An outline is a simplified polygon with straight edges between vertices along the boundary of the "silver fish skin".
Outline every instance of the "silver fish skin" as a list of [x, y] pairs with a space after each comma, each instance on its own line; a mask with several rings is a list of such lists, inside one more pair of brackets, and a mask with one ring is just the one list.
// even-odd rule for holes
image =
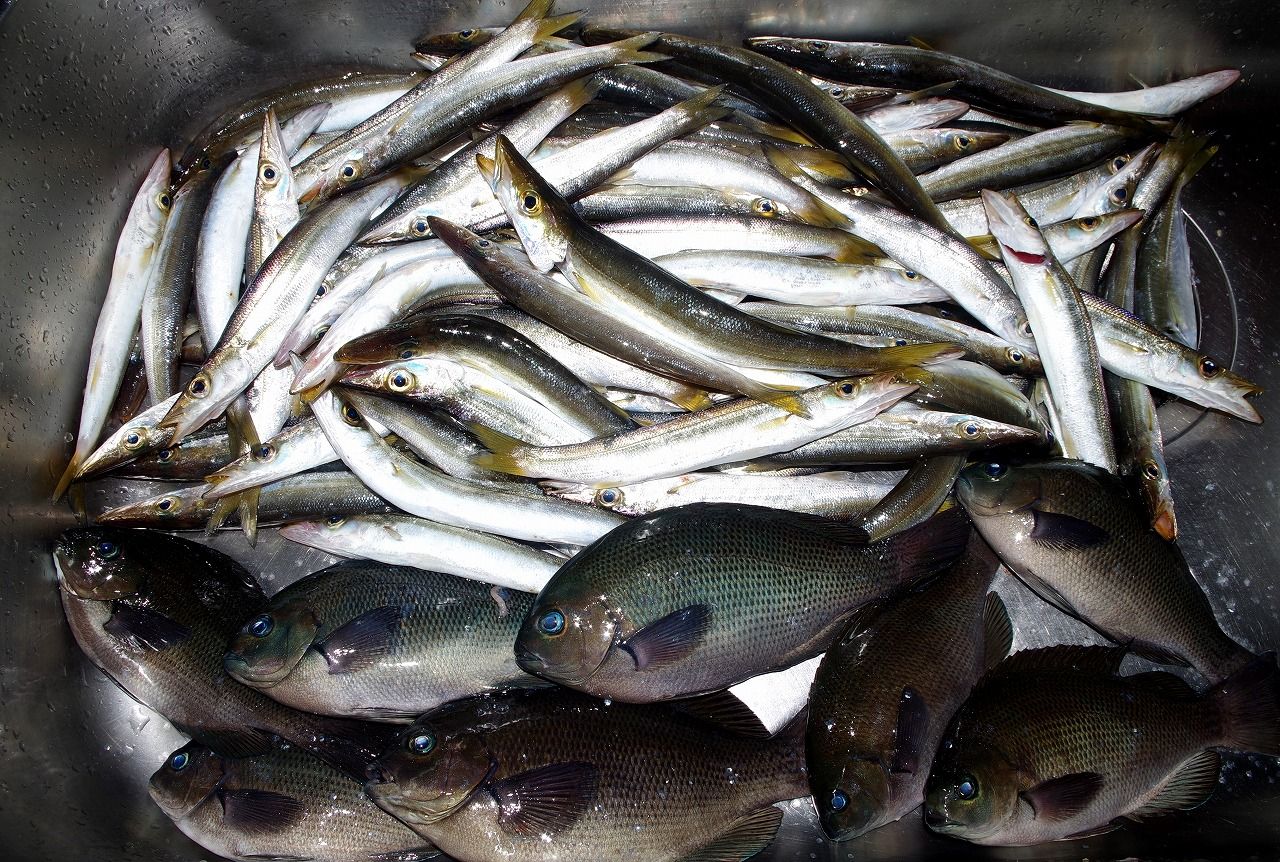
[[352, 408], [342, 406], [330, 390], [312, 402], [312, 410], [334, 448], [346, 464], [370, 489], [406, 512], [434, 521], [529, 541], [587, 545], [623, 521], [620, 516], [563, 501], [506, 492], [492, 486], [459, 479], [425, 466], [398, 452], [369, 431]]
[[208, 499], [215, 500], [250, 488], [262, 486], [337, 461], [338, 457], [319, 425], [313, 418], [308, 417], [258, 445], [256, 449], [230, 463], [205, 479], [211, 485], [205, 495]]
[[172, 428], [175, 442], [208, 423], [240, 395], [275, 356], [281, 343], [305, 311], [329, 267], [358, 234], [371, 215], [395, 197], [399, 180], [392, 178], [338, 198], [302, 220], [269, 257], [238, 306], [222, 338], [161, 425]]
[[[1122, 155], [1105, 164], [1050, 182], [1017, 187], [1008, 191], [1017, 195], [1030, 214], [1045, 225], [1073, 217], [1077, 196], [1085, 189], [1095, 189], [1117, 173], [1112, 168], [1115, 162], [1122, 161], [1118, 168], [1122, 168], [1130, 160]], [[975, 195], [942, 202], [939, 207], [955, 230], [963, 236], [980, 236], [990, 234], [981, 198]]]
[[873, 542], [887, 538], [924, 522], [934, 515], [944, 504], [960, 471], [968, 459], [967, 453], [937, 455], [917, 460], [893, 488], [869, 510], [853, 522], [862, 529]]
[[888, 142], [887, 136], [893, 133], [932, 127], [958, 118], [969, 110], [969, 104], [958, 100], [934, 97], [877, 106], [859, 114], [864, 121]]
[[60, 499], [71, 481], [83, 474], [82, 469], [99, 441], [114, 399], [124, 377], [129, 358], [131, 340], [139, 325], [144, 295], [156, 269], [157, 253], [172, 206], [172, 199], [167, 189], [171, 164], [170, 151], [160, 150], [152, 161], [132, 202], [117, 242], [111, 277], [94, 330], [74, 452], [54, 492], [54, 499]]
[[1077, 288], [1056, 260], [1034, 221], [1015, 199], [984, 190], [988, 219], [1031, 325], [1045, 374], [1062, 422], [1062, 436], [1057, 440], [1067, 458], [1086, 461], [1113, 473], [1117, 470], [1115, 450], [1098, 352], [1089, 317]]
[[146, 454], [162, 449], [171, 442], [173, 436], [171, 431], [160, 426], [163, 418], [178, 400], [180, 393], [176, 393], [167, 399], [136, 415], [105, 440], [78, 466], [76, 479], [101, 473]]
[[901, 380], [919, 386], [910, 399], [916, 403], [932, 407], [941, 406], [949, 410], [973, 413], [1037, 432], [1044, 443], [1053, 439], [1036, 409], [1019, 387], [986, 365], [965, 360], [954, 360], [927, 368], [907, 369], [897, 373]]
[[637, 219], [597, 225], [599, 231], [629, 249], [650, 258], [687, 251], [752, 250], [799, 256], [820, 256], [844, 263], [868, 263], [883, 259], [878, 254], [873, 258], [867, 244], [839, 230], [758, 217], [723, 218], [711, 217], [670, 217]]
[[1047, 89], [1074, 99], [1134, 114], [1155, 117], [1173, 117], [1232, 86], [1240, 78], [1240, 70], [1224, 69], [1164, 84], [1123, 92], [1085, 92]]
[[727, 190], [695, 186], [650, 186], [623, 184], [602, 186], [573, 203], [574, 209], [589, 222], [618, 222], [650, 218], [711, 217], [743, 217], [762, 216], [796, 222], [796, 217], [770, 198]]
[[[1145, 215], [1145, 209], [1128, 208], [1093, 216], [1080, 217], [1050, 224], [1041, 224], [1040, 230], [1055, 258], [1065, 266], [1080, 257], [1098, 248], [1106, 249], [1105, 244], [1112, 238], [1139, 223]], [[996, 241], [990, 235], [982, 237], [971, 237], [970, 242], [997, 257], [999, 253]], [[1008, 271], [993, 262], [993, 268], [1003, 276]]]
[[1011, 133], [995, 131], [972, 130], [960, 128], [925, 128], [888, 133], [883, 136], [889, 145], [917, 175], [936, 168], [972, 153], [981, 152], [1003, 144], [1012, 137]]
[[296, 521], [283, 527], [279, 533], [290, 540], [340, 557], [372, 560], [395, 566], [407, 566], [431, 572], [440, 572], [509, 589], [535, 593], [543, 587], [560, 565], [560, 559], [515, 541], [492, 535], [410, 516], [398, 515], [373, 515], [335, 516], [319, 520]]
[[847, 518], [864, 514], [893, 488], [892, 484], [864, 479], [859, 474], [845, 471], [828, 471], [802, 476], [762, 473], [738, 474], [722, 472], [700, 472], [599, 489], [580, 484], [543, 482], [544, 489], [554, 496], [596, 506], [630, 516], [644, 515], [657, 510], [697, 502], [742, 503], [838, 518]]

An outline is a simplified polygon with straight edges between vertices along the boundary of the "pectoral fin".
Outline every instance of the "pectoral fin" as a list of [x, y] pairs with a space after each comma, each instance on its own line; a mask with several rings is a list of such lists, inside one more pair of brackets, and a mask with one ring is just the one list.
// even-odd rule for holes
[[663, 666], [687, 657], [702, 641], [711, 622], [711, 610], [705, 603], [687, 607], [672, 613], [642, 628], [621, 643], [619, 647], [632, 656], [637, 670]]
[[1045, 781], [1019, 794], [1033, 809], [1036, 819], [1051, 822], [1059, 822], [1067, 820], [1083, 811], [1100, 791], [1103, 784], [1103, 776], [1095, 772], [1080, 772], [1066, 775]]
[[402, 617], [401, 608], [393, 606], [384, 606], [367, 612], [353, 619], [333, 632], [315, 646], [327, 661], [330, 674], [350, 673], [370, 666], [391, 650]]
[[589, 763], [571, 762], [550, 765], [524, 772], [493, 783], [490, 789], [499, 806], [498, 822], [508, 831], [525, 836], [553, 835], [570, 827], [584, 814], [595, 798], [598, 785], [598, 770]]

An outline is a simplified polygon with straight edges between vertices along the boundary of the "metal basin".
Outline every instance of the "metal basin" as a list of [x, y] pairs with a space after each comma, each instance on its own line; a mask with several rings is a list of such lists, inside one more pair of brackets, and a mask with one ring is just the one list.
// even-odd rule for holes
[[[181, 738], [163, 719], [128, 699], [82, 657], [62, 619], [48, 552], [53, 536], [74, 522], [68, 508], [49, 506], [48, 495], [69, 451], [93, 324], [106, 287], [115, 239], [138, 178], [159, 145], [175, 145], [212, 114], [258, 89], [354, 62], [403, 68], [411, 39], [421, 31], [502, 23], [520, 3], [284, 0], [269, 3], [46, 0], [0, 0], [0, 305], [5, 326], [0, 353], [0, 540], [7, 558], [0, 586], [0, 857], [11, 860], [65, 858], [180, 860], [207, 858], [148, 801], [145, 780]], [[770, 32], [834, 37], [904, 39], [910, 35], [1057, 87], [1118, 90], [1230, 65], [1245, 70], [1243, 82], [1197, 114], [1200, 127], [1220, 130], [1221, 153], [1191, 187], [1187, 204], [1198, 231], [1193, 240], [1207, 347], [1270, 390], [1280, 386], [1274, 339], [1280, 312], [1274, 280], [1279, 264], [1275, 112], [1280, 100], [1279, 7], [1272, 3], [1084, 0], [1058, 4], [972, 0], [825, 2], [595, 1], [590, 16], [601, 23], [671, 29], [730, 39]], [[1280, 646], [1276, 486], [1280, 425], [1251, 426], [1172, 403], [1163, 412], [1187, 556], [1229, 633], [1257, 650]], [[807, 801], [793, 804], [782, 834], [762, 859], [1044, 858], [1243, 859], [1280, 855], [1280, 770], [1272, 758], [1234, 757], [1214, 800], [1190, 815], [1084, 842], [991, 852], [929, 836], [916, 814], [853, 845], [835, 847], [820, 839]], [[271, 591], [330, 561], [322, 553], [301, 553], [272, 535], [251, 559], [239, 537], [222, 536], [216, 545], [247, 560]], [[1008, 581], [1001, 586], [1015, 615], [1019, 646], [1083, 639], [1088, 634]], [[90, 494], [97, 504], [122, 492], [107, 486]]]

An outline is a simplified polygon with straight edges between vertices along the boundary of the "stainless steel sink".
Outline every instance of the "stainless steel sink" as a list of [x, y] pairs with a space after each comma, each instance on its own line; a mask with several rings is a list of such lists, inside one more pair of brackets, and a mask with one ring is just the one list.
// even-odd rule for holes
[[[74, 521], [69, 509], [47, 501], [68, 453], [94, 321], [106, 286], [116, 236], [139, 176], [159, 145], [174, 145], [219, 110], [259, 89], [351, 63], [404, 68], [411, 40], [424, 30], [503, 23], [520, 3], [284, 0], [267, 3], [129, 0], [0, 0], [0, 308], [5, 326], [0, 355], [0, 546], [7, 558], [0, 584], [0, 857], [7, 859], [195, 860], [209, 855], [180, 835], [146, 797], [145, 780], [181, 738], [163, 719], [128, 699], [80, 655], [62, 619], [48, 553], [52, 537]], [[1031, 3], [1006, 0], [862, 0], [856, 3], [653, 0], [626, 3], [595, 0], [590, 18], [601, 23], [677, 30], [734, 40], [763, 32], [895, 40], [911, 36], [1051, 85], [1076, 89], [1123, 89], [1226, 66], [1243, 68], [1241, 84], [1196, 114], [1199, 126], [1220, 131], [1221, 153], [1191, 186], [1187, 207], [1198, 230], [1193, 240], [1207, 346], [1268, 389], [1280, 388], [1277, 199], [1280, 7], [1275, 3], [1191, 0]], [[1162, 408], [1186, 554], [1229, 633], [1260, 651], [1280, 646], [1277, 474], [1280, 423], [1254, 427], [1174, 403]], [[808, 801], [792, 805], [783, 833], [763, 859], [1061, 858], [1238, 859], [1280, 857], [1280, 768], [1272, 758], [1233, 757], [1215, 799], [1190, 815], [1088, 841], [1012, 851], [989, 851], [929, 836], [915, 815], [850, 846], [829, 846], [813, 826]], [[302, 553], [270, 534], [252, 558], [238, 536], [219, 536], [217, 546], [246, 560], [273, 590], [330, 561], [322, 553]], [[1088, 637], [1082, 628], [1005, 581], [1020, 646]], [[90, 492], [91, 506], [125, 493], [106, 485]], [[1259, 409], [1272, 412], [1274, 395], [1263, 395]]]

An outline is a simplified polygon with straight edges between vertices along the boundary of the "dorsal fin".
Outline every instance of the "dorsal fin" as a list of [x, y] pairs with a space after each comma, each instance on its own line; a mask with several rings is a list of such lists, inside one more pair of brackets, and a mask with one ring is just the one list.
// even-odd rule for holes
[[1015, 674], [1027, 674], [1057, 671], [1074, 671], [1104, 675], [1115, 675], [1128, 650], [1124, 647], [1085, 645], [1056, 645], [1048, 647], [1018, 651], [1002, 662], [989, 674], [989, 678], [1005, 677]]

